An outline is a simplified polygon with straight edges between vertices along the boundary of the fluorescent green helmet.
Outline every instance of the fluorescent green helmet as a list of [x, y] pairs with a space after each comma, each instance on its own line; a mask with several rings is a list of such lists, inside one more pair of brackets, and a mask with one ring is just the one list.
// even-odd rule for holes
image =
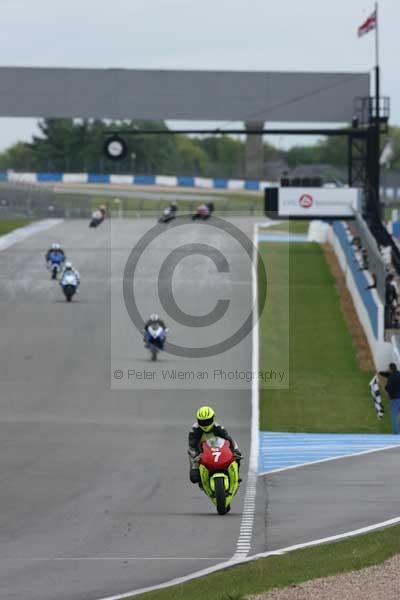
[[215, 412], [212, 407], [207, 406], [203, 406], [197, 410], [196, 416], [199, 427], [205, 432], [210, 432], [214, 426], [215, 422]]

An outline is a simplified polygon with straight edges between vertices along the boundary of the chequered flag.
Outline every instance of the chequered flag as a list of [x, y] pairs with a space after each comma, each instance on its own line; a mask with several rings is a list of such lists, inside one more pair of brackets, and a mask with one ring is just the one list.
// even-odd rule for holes
[[380, 392], [378, 376], [375, 375], [369, 384], [370, 389], [378, 419], [381, 419], [384, 415], [384, 409]]

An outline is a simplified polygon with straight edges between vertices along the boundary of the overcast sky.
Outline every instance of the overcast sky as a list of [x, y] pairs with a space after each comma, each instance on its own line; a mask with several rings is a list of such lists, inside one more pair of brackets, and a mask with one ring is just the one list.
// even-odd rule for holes
[[[1, 21], [0, 66], [109, 67], [159, 69], [289, 70], [368, 71], [374, 67], [374, 32], [358, 40], [357, 28], [374, 9], [372, 0], [336, 0], [332, 2], [321, 0], [202, 0], [198, 2], [182, 0], [72, 0], [0, 0]], [[380, 16], [380, 45], [382, 76], [382, 93], [392, 97], [392, 123], [400, 126], [400, 0], [381, 0], [379, 4]], [[21, 139], [28, 140], [36, 130], [36, 120], [0, 118], [0, 149]], [[275, 140], [282, 145], [287, 145], [287, 140]]]

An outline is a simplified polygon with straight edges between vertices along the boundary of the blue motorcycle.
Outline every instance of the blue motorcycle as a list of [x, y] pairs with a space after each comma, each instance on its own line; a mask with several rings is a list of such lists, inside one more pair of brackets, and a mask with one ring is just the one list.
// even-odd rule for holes
[[158, 353], [164, 349], [164, 345], [166, 340], [166, 334], [169, 329], [164, 329], [159, 324], [155, 324], [148, 327], [144, 334], [144, 339], [146, 348], [150, 351], [152, 361], [156, 361]]
[[65, 258], [62, 254], [58, 252], [55, 252], [50, 254], [48, 262], [48, 268], [51, 274], [51, 279], [56, 281], [58, 274], [62, 268]]

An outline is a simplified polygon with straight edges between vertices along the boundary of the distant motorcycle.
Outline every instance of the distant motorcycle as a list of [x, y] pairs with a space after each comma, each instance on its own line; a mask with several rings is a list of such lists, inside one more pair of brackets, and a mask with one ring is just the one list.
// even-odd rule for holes
[[100, 208], [96, 210], [93, 212], [91, 220], [89, 224], [89, 228], [94, 228], [98, 226], [104, 221], [105, 217], [106, 211], [105, 207], [100, 207]]
[[103, 219], [98, 219], [94, 217], [92, 217], [89, 224], [89, 228], [94, 228], [101, 224], [102, 220]]
[[162, 214], [158, 221], [160, 223], [167, 223], [172, 220], [176, 218], [176, 214], [177, 210], [176, 206], [172, 205], [170, 206], [169, 206], [164, 209]]
[[212, 202], [205, 204], [201, 204], [197, 206], [195, 214], [192, 216], [192, 220], [196, 220], [200, 219], [202, 220], [206, 220], [211, 217], [212, 214], [214, 210], [214, 204]]
[[72, 272], [70, 273], [65, 273], [60, 283], [65, 296], [67, 302], [71, 302], [72, 298], [75, 294], [77, 290], [79, 283], [76, 274]]
[[211, 500], [216, 507], [218, 514], [223, 515], [230, 511], [232, 501], [238, 490], [239, 484], [239, 467], [234, 455], [230, 447], [229, 441], [218, 437], [213, 437], [202, 444], [202, 451], [199, 458], [200, 463], [199, 467], [202, 486], [205, 493]]
[[169, 330], [164, 328], [157, 324], [155, 325], [150, 325], [144, 333], [144, 339], [146, 348], [150, 351], [152, 361], [156, 361], [158, 353], [163, 350], [166, 339], [166, 334]]
[[105, 217], [100, 217], [92, 216], [91, 220], [89, 224], [89, 228], [93, 228], [97, 227], [103, 222], [104, 218]]
[[52, 254], [54, 255], [50, 255], [50, 258], [47, 264], [49, 270], [51, 274], [51, 278], [52, 280], [56, 280], [64, 262], [64, 258], [61, 254], [57, 253]]

